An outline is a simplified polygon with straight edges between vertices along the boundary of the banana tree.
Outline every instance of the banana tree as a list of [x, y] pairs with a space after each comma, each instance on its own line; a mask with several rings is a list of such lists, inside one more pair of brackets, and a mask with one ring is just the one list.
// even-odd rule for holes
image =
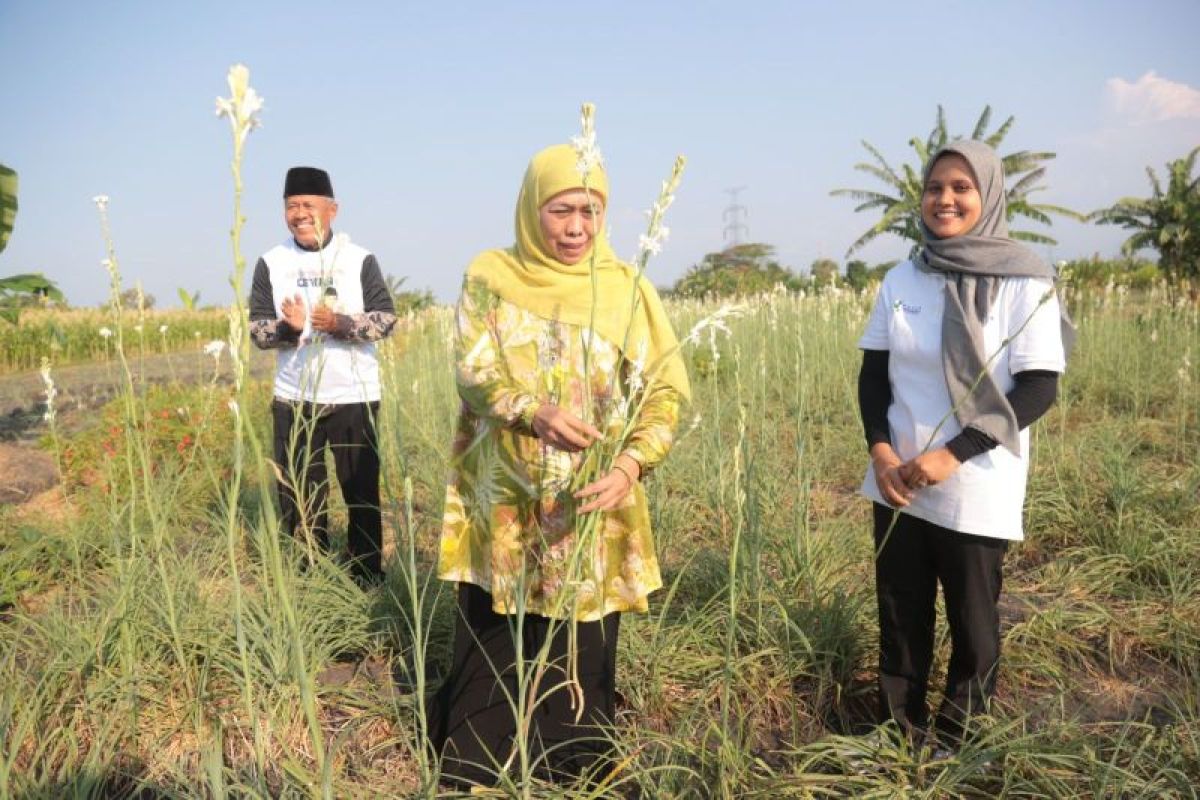
[[17, 173], [12, 169], [0, 163], [0, 253], [6, 246], [14, 224], [17, 207], [17, 196], [18, 180]]
[[[63, 302], [65, 298], [55, 284], [40, 273], [27, 273], [0, 279], [0, 317], [14, 325], [18, 323], [23, 301], [31, 297], [39, 297], [49, 301]], [[18, 205], [17, 200], [18, 179], [16, 171], [0, 163], [0, 252], [5, 248], [14, 225]]]
[[1200, 154], [1199, 146], [1185, 156], [1167, 164], [1167, 183], [1166, 188], [1153, 168], [1146, 167], [1153, 194], [1147, 198], [1125, 197], [1110, 207], [1094, 211], [1089, 218], [1097, 223], [1121, 226], [1133, 233], [1122, 245], [1122, 252], [1129, 257], [1145, 247], [1159, 252], [1159, 267], [1173, 281], [1200, 281], [1200, 175], [1192, 176]]

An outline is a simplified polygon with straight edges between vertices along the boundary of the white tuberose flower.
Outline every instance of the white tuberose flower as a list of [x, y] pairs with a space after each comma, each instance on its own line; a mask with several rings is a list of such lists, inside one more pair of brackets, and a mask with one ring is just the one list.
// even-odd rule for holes
[[44, 356], [41, 361], [41, 367], [40, 371], [45, 390], [46, 411], [44, 415], [44, 419], [48, 424], [53, 425], [55, 418], [55, 413], [54, 402], [58, 393], [51, 375], [50, 361]]
[[225, 349], [226, 343], [224, 340], [212, 340], [204, 346], [203, 351], [207, 355], [211, 355], [216, 361]]
[[92, 198], [92, 201], [100, 211], [106, 210], [109, 200], [109, 196], [105, 195], [97, 195]]
[[583, 104], [581, 111], [581, 135], [572, 137], [570, 141], [578, 156], [576, 167], [581, 176], [586, 177], [594, 167], [603, 166], [603, 157], [597, 146], [594, 124], [595, 105], [589, 102]]
[[661, 252], [663, 244], [669, 237], [669, 229], [665, 226], [661, 226], [653, 236], [644, 234], [639, 235], [639, 250], [650, 255], [657, 255]]
[[107, 339], [113, 336], [113, 331], [107, 327], [100, 327], [98, 333], [102, 338]]
[[217, 98], [215, 112], [218, 117], [228, 117], [238, 144], [243, 144], [250, 130], [261, 126], [259, 115], [263, 107], [263, 99], [249, 84], [249, 70], [245, 65], [236, 64], [230, 68], [227, 78], [231, 93], [231, 98]]
[[714, 339], [717, 331], [721, 332], [728, 336], [732, 334], [725, 320], [738, 317], [745, 313], [747, 307], [743, 304], [734, 305], [726, 304], [710, 315], [698, 321], [684, 338], [683, 343], [695, 344], [699, 342], [701, 333], [710, 329], [710, 339]]

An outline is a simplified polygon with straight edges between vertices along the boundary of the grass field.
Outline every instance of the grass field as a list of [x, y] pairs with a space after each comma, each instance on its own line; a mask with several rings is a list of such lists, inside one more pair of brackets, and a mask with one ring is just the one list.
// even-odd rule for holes
[[[625, 615], [619, 654], [618, 766], [599, 787], [549, 787], [519, 773], [504, 792], [518, 797], [1196, 797], [1200, 776], [1200, 324], [1196, 306], [1174, 304], [1159, 292], [1125, 294], [1096, 290], [1069, 297], [1081, 334], [1056, 406], [1035, 428], [1025, 542], [1009, 550], [1002, 608], [1004, 652], [993, 725], [954, 757], [936, 759], [893, 736], [859, 737], [873, 716], [876, 639], [868, 503], [856, 495], [866, 460], [854, 397], [859, 356], [854, 348], [872, 298], [847, 292], [753, 297], [728, 338], [688, 348], [695, 398], [670, 459], [649, 480], [653, 521], [668, 588], [653, 596], [649, 615]], [[386, 586], [365, 595], [327, 559], [302, 570], [307, 553], [275, 536], [270, 473], [259, 454], [269, 434], [269, 385], [254, 382], [233, 410], [227, 385], [170, 385], [127, 391], [77, 437], [44, 439], [65, 464], [65, 491], [51, 500], [4, 511], [0, 521], [0, 596], [7, 604], [0, 631], [0, 797], [437, 796], [437, 764], [420, 745], [427, 699], [448, 659], [453, 611], [450, 592], [431, 577], [456, 397], [452, 382], [448, 310], [437, 308], [411, 320], [384, 348], [385, 397], [381, 420], [390, 573]], [[714, 307], [685, 301], [669, 307], [682, 332]], [[345, 652], [369, 656], [348, 680], [326, 680]], [[936, 673], [943, 673], [947, 644], [943, 625]]]

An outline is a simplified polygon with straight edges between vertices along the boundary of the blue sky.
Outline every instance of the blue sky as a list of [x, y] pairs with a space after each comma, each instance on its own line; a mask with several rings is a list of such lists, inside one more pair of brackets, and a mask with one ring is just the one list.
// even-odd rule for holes
[[[875, 219], [828, 192], [837, 187], [880, 188], [852, 166], [866, 156], [858, 141], [875, 143], [894, 164], [910, 160], [909, 138], [928, 133], [940, 102], [955, 133], [968, 133], [985, 104], [1018, 120], [1000, 150], [1055, 150], [1041, 200], [1087, 211], [1149, 190], [1145, 166], [1161, 167], [1200, 142], [1200, 2], [1037, 2], [940, 4], [757, 2], [630, 2], [288, 3], [78, 2], [0, 0], [0, 68], [4, 114], [0, 161], [20, 172], [20, 210], [0, 274], [40, 270], [59, 283], [73, 304], [94, 306], [107, 295], [103, 247], [92, 196], [105, 193], [125, 281], [139, 280], [164, 305], [177, 304], [176, 289], [201, 290], [203, 302], [229, 301], [231, 198], [229, 127], [212, 113], [229, 65], [244, 62], [267, 105], [247, 147], [244, 252], [249, 260], [286, 236], [281, 217], [282, 175], [291, 164], [317, 164], [331, 171], [341, 206], [338, 227], [377, 253], [384, 271], [452, 301], [465, 265], [477, 251], [512, 242], [512, 206], [529, 155], [577, 132], [579, 103], [596, 102], [598, 139], [613, 183], [609, 217], [618, 254], [632, 255], [643, 216], [677, 152], [690, 158], [683, 185], [668, 220], [672, 238], [650, 268], [656, 284], [668, 285], [706, 253], [721, 248], [725, 188], [744, 185], [750, 239], [775, 244], [782, 262], [800, 270], [822, 255], [837, 258]], [[1122, 231], [1057, 221], [1051, 259], [1118, 252]], [[901, 257], [907, 246], [885, 237], [860, 253], [870, 263]]]

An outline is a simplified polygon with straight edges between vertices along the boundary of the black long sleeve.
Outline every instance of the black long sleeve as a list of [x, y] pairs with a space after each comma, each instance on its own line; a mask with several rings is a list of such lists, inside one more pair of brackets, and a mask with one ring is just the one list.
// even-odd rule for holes
[[[1047, 370], [1029, 370], [1014, 374], [1014, 387], [1006, 396], [1014, 412], [1018, 427], [1023, 430], [1045, 414], [1056, 400], [1059, 373]], [[999, 442], [987, 434], [974, 428], [967, 427], [945, 445], [959, 461], [963, 462], [998, 446]]]
[[[892, 394], [888, 373], [889, 350], [864, 350], [858, 385], [859, 406], [868, 448], [880, 442], [890, 442], [890, 430], [886, 414], [892, 402]], [[1013, 409], [1019, 429], [1025, 429], [1046, 413], [1056, 400], [1059, 373], [1047, 370], [1029, 370], [1014, 374], [1014, 387], [1006, 396]], [[982, 431], [968, 427], [947, 442], [946, 446], [959, 461], [964, 462], [999, 445], [997, 441]]]
[[391, 314], [396, 313], [392, 297], [383, 276], [376, 258], [373, 254], [367, 256], [363, 261], [360, 278], [362, 287], [363, 303], [363, 312], [385, 312]]
[[268, 266], [264, 258], [259, 258], [256, 264], [253, 276], [249, 307], [249, 321], [268, 320], [275, 320], [277, 317], [274, 300], [272, 283]]
[[880, 442], [890, 442], [890, 430], [887, 414], [893, 398], [888, 374], [889, 350], [864, 350], [858, 381], [858, 398], [861, 416], [868, 448]]

